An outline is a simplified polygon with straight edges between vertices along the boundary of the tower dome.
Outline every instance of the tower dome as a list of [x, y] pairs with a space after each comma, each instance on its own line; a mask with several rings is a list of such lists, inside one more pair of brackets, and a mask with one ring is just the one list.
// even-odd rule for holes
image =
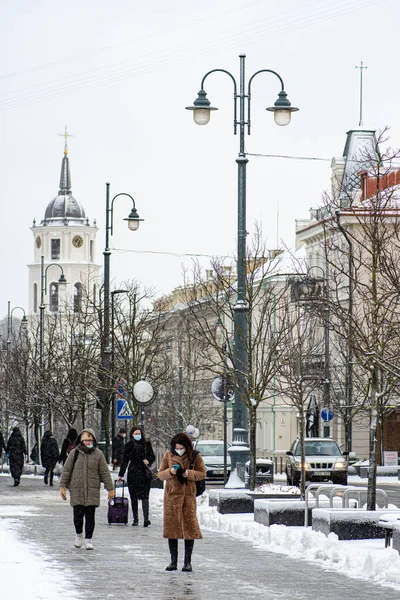
[[65, 149], [61, 167], [60, 184], [60, 188], [56, 197], [51, 200], [46, 209], [44, 218], [41, 223], [43, 225], [53, 225], [57, 224], [72, 225], [82, 225], [85, 221], [85, 212], [81, 204], [72, 196], [70, 171], [68, 154], [68, 150]]

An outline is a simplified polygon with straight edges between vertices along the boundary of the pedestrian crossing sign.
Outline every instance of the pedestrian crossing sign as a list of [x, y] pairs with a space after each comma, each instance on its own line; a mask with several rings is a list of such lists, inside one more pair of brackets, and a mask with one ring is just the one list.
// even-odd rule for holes
[[124, 420], [132, 420], [133, 416], [128, 403], [126, 400], [122, 399], [117, 399], [117, 408], [116, 412], [117, 414], [117, 419]]

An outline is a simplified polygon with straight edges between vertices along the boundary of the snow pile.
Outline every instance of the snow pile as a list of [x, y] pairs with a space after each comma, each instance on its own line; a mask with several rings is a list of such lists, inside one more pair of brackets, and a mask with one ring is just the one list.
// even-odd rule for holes
[[318, 563], [325, 568], [334, 570], [355, 578], [367, 579], [400, 590], [400, 556], [398, 552], [389, 548], [385, 549], [383, 540], [340, 541], [336, 535], [332, 533], [327, 537], [319, 532], [314, 532], [311, 528], [293, 527], [287, 527], [283, 525], [274, 525], [267, 527], [253, 521], [253, 514], [227, 515], [220, 515], [215, 507], [207, 507], [200, 505], [198, 510], [199, 520], [202, 528], [213, 531], [224, 532], [238, 539], [247, 540], [255, 545], [268, 551], [289, 556], [295, 558]]
[[254, 493], [269, 494], [273, 495], [276, 494], [283, 494], [294, 495], [292, 494], [299, 495], [299, 488], [294, 486], [289, 486], [277, 484], [262, 484], [257, 486]]
[[[18, 537], [23, 525], [15, 519], [6, 519], [0, 518], [0, 546], [3, 550], [0, 554], [1, 590], [3, 598], [9, 598], [13, 600], [24, 600], [36, 598], [43, 600], [78, 600], [82, 597], [72, 590], [73, 573], [68, 573], [63, 566], [53, 561], [36, 546], [25, 542], [19, 541]], [[13, 517], [18, 516], [24, 516], [35, 513], [35, 508], [24, 506], [12, 507], [0, 506], [0, 517], [8, 516], [12, 513]]]

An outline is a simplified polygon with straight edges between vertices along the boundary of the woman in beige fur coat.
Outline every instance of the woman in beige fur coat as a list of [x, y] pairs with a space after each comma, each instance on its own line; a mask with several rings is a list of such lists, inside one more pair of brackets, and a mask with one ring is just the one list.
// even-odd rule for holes
[[164, 493], [164, 525], [163, 536], [168, 539], [171, 562], [166, 568], [167, 571], [177, 570], [178, 548], [178, 539], [185, 539], [185, 553], [183, 571], [192, 571], [191, 558], [195, 539], [201, 539], [202, 537], [196, 514], [197, 503], [196, 498], [196, 481], [205, 479], [206, 471], [201, 454], [193, 450], [192, 442], [186, 434], [178, 433], [172, 438], [170, 448], [164, 455], [158, 473], [158, 477], [166, 482]]

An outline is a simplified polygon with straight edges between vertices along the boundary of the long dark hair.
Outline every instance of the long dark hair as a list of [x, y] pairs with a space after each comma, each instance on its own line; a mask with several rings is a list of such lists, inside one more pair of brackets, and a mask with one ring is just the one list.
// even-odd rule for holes
[[75, 443], [76, 440], [78, 436], [78, 433], [76, 429], [74, 428], [70, 428], [68, 432], [66, 437], [71, 444]]
[[182, 445], [186, 449], [186, 453], [190, 461], [192, 459], [193, 449], [193, 445], [191, 440], [186, 433], [176, 433], [172, 438], [170, 444], [170, 448], [172, 453], [176, 453], [175, 450], [175, 445], [178, 444]]
[[129, 436], [132, 440], [133, 438], [134, 431], [138, 430], [141, 432], [142, 440], [143, 441], [145, 442], [146, 440], [143, 429], [141, 426], [135, 425], [131, 428]]

